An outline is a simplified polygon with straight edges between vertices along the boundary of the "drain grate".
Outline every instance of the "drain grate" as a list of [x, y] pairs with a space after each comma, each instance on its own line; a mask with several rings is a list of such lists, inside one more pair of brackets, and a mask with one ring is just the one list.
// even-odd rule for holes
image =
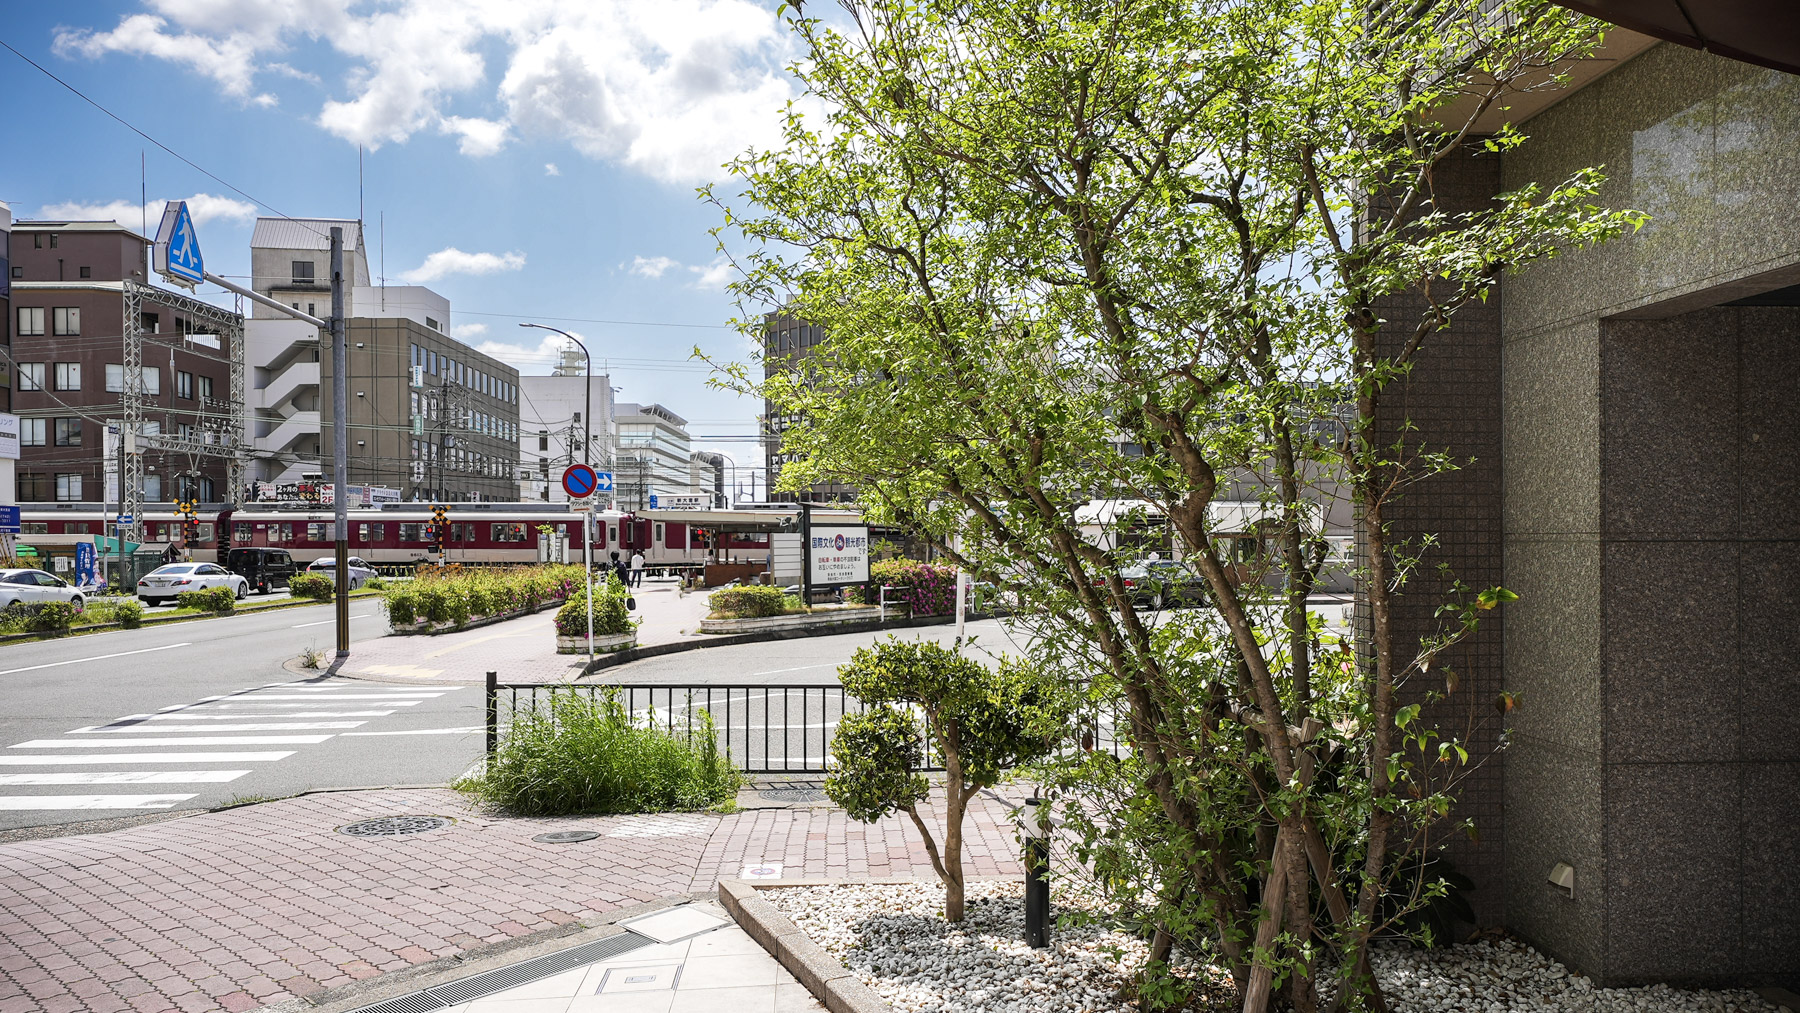
[[381, 817], [356, 822], [335, 828], [337, 833], [358, 837], [388, 837], [414, 835], [450, 826], [455, 820], [439, 816], [406, 815]]
[[598, 832], [583, 830], [549, 832], [532, 837], [533, 842], [558, 844], [582, 842], [595, 839], [600, 836]]
[[759, 791], [759, 796], [765, 800], [785, 802], [809, 802], [825, 800], [827, 796], [822, 790], [813, 788], [778, 788]]
[[364, 1007], [352, 1013], [427, 1013], [462, 1003], [512, 987], [539, 980], [578, 967], [604, 960], [650, 944], [645, 938], [627, 932], [450, 983]]

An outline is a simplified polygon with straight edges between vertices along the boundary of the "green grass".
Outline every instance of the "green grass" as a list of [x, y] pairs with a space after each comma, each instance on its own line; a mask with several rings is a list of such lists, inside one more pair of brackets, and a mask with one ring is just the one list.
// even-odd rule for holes
[[712, 719], [704, 711], [692, 735], [636, 725], [616, 700], [558, 693], [548, 707], [516, 718], [496, 755], [482, 774], [456, 784], [497, 809], [521, 816], [693, 811], [732, 805], [743, 778], [717, 746]]

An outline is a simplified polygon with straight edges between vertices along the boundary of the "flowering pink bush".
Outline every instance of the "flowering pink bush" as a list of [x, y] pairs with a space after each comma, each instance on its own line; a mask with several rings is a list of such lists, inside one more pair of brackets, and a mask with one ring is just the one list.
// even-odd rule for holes
[[867, 604], [877, 604], [882, 586], [890, 586], [887, 599], [890, 603], [910, 606], [912, 616], [948, 615], [954, 611], [957, 568], [904, 559], [891, 559], [870, 564], [870, 583], [849, 589], [849, 596], [852, 601]]

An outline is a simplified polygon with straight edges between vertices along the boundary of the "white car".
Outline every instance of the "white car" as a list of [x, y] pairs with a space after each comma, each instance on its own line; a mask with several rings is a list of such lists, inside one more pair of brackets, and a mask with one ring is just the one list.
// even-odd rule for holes
[[220, 587], [232, 588], [235, 598], [242, 600], [248, 596], [249, 585], [246, 579], [215, 564], [189, 562], [163, 565], [138, 580], [137, 595], [146, 605], [174, 601], [180, 592]]
[[36, 569], [0, 569], [0, 610], [16, 603], [27, 605], [49, 602], [64, 602], [72, 604], [77, 612], [83, 611], [85, 598], [81, 589], [48, 572]]
[[[358, 590], [369, 580], [377, 577], [378, 573], [366, 562], [359, 557], [349, 555], [347, 559], [348, 583], [349, 590]], [[306, 572], [320, 574], [335, 580], [336, 570], [336, 557], [323, 557], [316, 560], [308, 566]]]

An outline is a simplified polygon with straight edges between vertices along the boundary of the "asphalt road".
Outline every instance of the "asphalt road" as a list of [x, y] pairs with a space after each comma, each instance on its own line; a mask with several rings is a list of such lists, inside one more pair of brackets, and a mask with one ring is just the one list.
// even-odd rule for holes
[[[295, 676], [281, 667], [307, 647], [333, 646], [332, 609], [322, 606], [211, 619], [0, 648], [0, 829], [85, 821], [170, 809], [208, 808], [243, 797], [278, 797], [312, 789], [377, 784], [440, 783], [457, 777], [481, 751], [482, 706], [479, 690], [434, 687], [428, 692], [369, 683]], [[375, 601], [356, 601], [351, 608], [353, 636], [385, 635], [385, 622]]]

